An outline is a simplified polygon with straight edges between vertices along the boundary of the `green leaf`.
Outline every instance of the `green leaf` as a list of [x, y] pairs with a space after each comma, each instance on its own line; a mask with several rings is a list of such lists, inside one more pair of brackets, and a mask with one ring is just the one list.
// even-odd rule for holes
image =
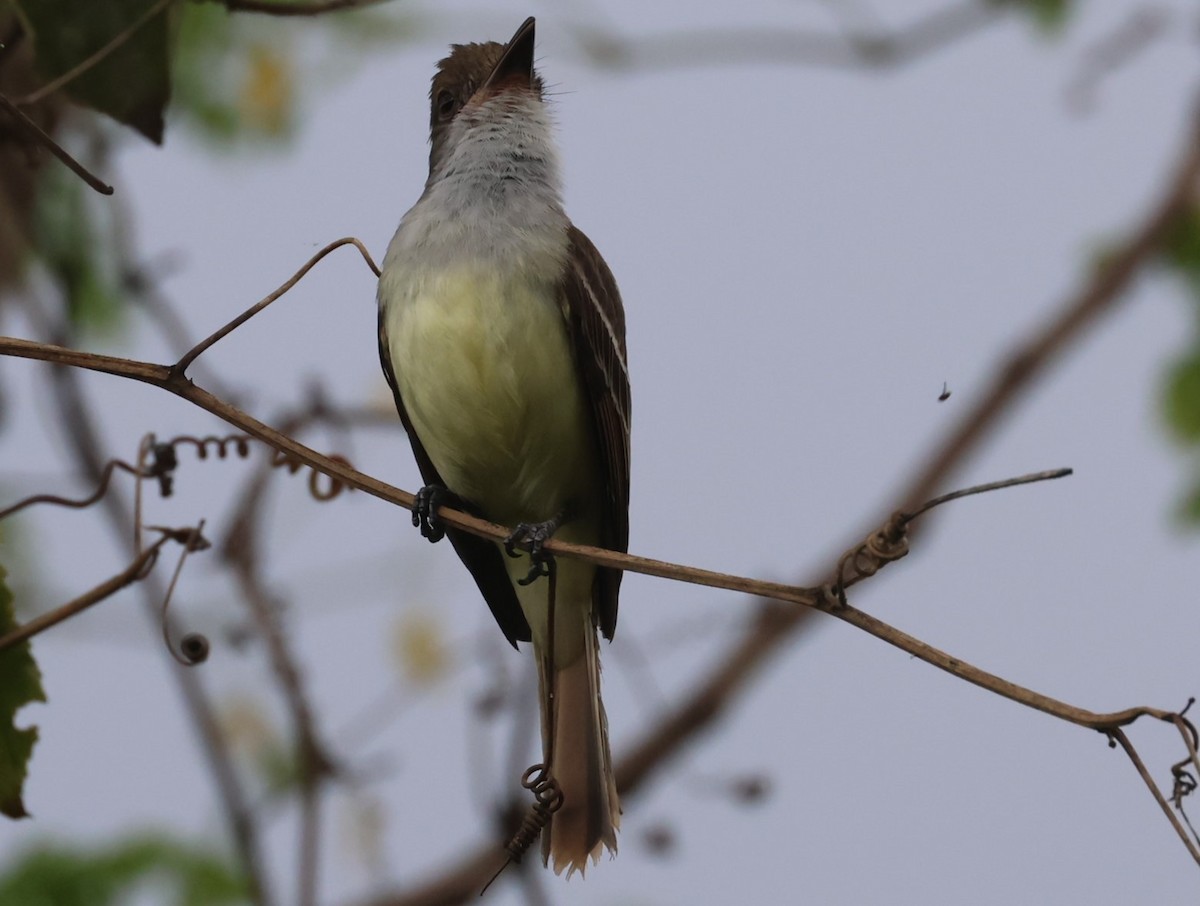
[[[170, 95], [168, 60], [168, 20], [165, 6], [150, 14], [159, 0], [12, 0], [34, 40], [37, 69], [49, 81], [83, 64], [88, 67], [63, 88], [74, 99], [132, 127], [158, 144], [163, 136], [163, 112]], [[84, 63], [123, 34], [129, 37], [92, 65]]]
[[1164, 404], [1165, 414], [1169, 425], [1180, 439], [1189, 444], [1200, 443], [1200, 348], [1196, 348], [1174, 364], [1168, 372]]
[[1072, 0], [1017, 0], [1019, 6], [1023, 7], [1032, 17], [1036, 25], [1046, 34], [1055, 34], [1061, 31], [1067, 20], [1071, 11]]
[[47, 844], [25, 852], [0, 875], [0, 906], [117, 906], [128, 902], [130, 894], [154, 882], [156, 890], [167, 889], [174, 895], [156, 897], [152, 902], [194, 906], [231, 906], [248, 902], [248, 885], [230, 861], [199, 845], [170, 840], [162, 834], [139, 834], [110, 846], [94, 849]]
[[[16, 712], [28, 703], [46, 700], [39, 670], [31, 652], [30, 645], [28, 641], [0, 651], [0, 813], [14, 819], [28, 816], [21, 798], [29, 761], [38, 736], [36, 727], [17, 728], [14, 722]], [[6, 572], [0, 566], [0, 636], [17, 627], [12, 596], [6, 584]]]
[[298, 754], [292, 747], [277, 743], [266, 746], [258, 755], [257, 765], [269, 797], [279, 798], [298, 788], [301, 780], [301, 768]]
[[1179, 509], [1179, 517], [1185, 523], [1195, 526], [1200, 526], [1200, 481], [1197, 481], [1185, 497]]
[[1162, 251], [1163, 262], [1180, 277], [1182, 278], [1198, 301], [1200, 301], [1200, 206], [1192, 206], [1176, 220], [1165, 238]]
[[124, 299], [116, 269], [115, 230], [112, 223], [114, 210], [64, 167], [45, 167], [41, 173], [33, 225], [35, 251], [61, 288], [72, 324], [87, 329], [106, 330], [117, 326], [123, 309]]

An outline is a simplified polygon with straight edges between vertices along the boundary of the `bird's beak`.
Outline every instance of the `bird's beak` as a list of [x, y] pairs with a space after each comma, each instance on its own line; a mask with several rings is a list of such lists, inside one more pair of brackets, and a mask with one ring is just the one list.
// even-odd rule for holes
[[482, 91], [489, 93], [508, 85], [512, 85], [527, 88], [532, 87], [534, 80], [534, 71], [535, 17], [528, 17], [517, 30], [506, 46], [503, 54], [482, 87]]

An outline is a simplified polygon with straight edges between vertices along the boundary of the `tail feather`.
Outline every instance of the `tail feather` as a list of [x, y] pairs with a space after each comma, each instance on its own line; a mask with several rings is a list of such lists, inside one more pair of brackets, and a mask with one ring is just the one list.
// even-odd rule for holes
[[582, 655], [565, 666], [554, 667], [544, 655], [538, 657], [541, 694], [543, 746], [550, 769], [564, 795], [564, 803], [543, 834], [543, 857], [556, 873], [585, 872], [589, 859], [596, 864], [605, 848], [615, 855], [617, 848], [616, 834], [620, 821], [620, 809], [612, 767], [605, 712], [600, 694], [600, 669], [597, 633], [590, 620], [578, 621], [585, 636]]

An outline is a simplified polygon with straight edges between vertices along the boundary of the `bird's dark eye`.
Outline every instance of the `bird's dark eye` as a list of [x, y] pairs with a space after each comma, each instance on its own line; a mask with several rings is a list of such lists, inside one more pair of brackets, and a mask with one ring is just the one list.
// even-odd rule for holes
[[453, 93], [444, 89], [438, 93], [436, 107], [438, 119], [445, 121], [449, 119], [456, 113], [458, 107], [458, 103], [456, 98]]

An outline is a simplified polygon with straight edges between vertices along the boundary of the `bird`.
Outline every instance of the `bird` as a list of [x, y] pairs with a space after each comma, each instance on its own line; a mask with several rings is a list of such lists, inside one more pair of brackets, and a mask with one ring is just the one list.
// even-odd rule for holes
[[[531, 16], [507, 42], [453, 44], [431, 80], [429, 173], [419, 200], [404, 215], [386, 253], [377, 289], [380, 360], [423, 480], [412, 521], [431, 542], [447, 536], [510, 643], [531, 642], [538, 669], [544, 763], [564, 797], [542, 834], [543, 861], [559, 874], [582, 873], [606, 851], [615, 856], [621, 814], [600, 687], [599, 634], [612, 641], [622, 572], [573, 559], [556, 560], [542, 547], [550, 537], [627, 552], [629, 535], [630, 395], [623, 305], [613, 274], [593, 244], [564, 213], [558, 150], [543, 80], [534, 68], [535, 21]], [[437, 513], [445, 505], [514, 529], [504, 543], [480, 538], [444, 524]]]

